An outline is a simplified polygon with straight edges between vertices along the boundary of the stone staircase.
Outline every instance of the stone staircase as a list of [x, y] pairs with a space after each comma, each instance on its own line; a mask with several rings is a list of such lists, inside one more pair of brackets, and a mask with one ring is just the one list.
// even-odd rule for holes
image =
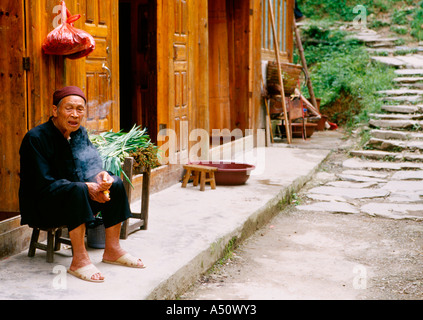
[[[417, 47], [410, 48], [402, 46], [395, 46], [396, 37], [382, 37], [375, 31], [366, 29], [353, 36], [364, 42], [368, 47], [369, 52], [374, 53], [385, 52], [387, 56], [373, 55], [372, 60], [395, 67], [397, 76], [394, 80], [392, 89], [376, 92], [384, 103], [381, 114], [371, 114], [369, 123], [370, 131], [370, 138], [362, 150], [354, 150], [349, 153], [353, 156], [372, 159], [402, 161], [416, 161], [423, 162], [423, 50], [422, 43]], [[411, 51], [415, 53], [403, 55], [395, 54], [400, 50], [404, 52]]]
[[295, 208], [301, 211], [322, 211], [330, 213], [357, 214], [363, 213], [368, 215], [394, 219], [411, 219], [423, 222], [423, 56], [418, 53], [401, 56], [392, 56], [396, 49], [395, 44], [396, 38], [386, 38], [378, 36], [376, 32], [368, 30], [357, 35], [368, 45], [371, 52], [376, 52], [383, 49], [390, 51], [390, 56], [376, 56], [371, 59], [396, 67], [398, 76], [393, 82], [391, 90], [376, 92], [384, 103], [380, 113], [370, 115], [371, 119], [368, 124], [370, 138], [360, 150], [350, 150], [348, 159], [342, 161], [340, 165], [332, 168], [333, 172], [322, 172], [317, 176], [310, 189], [303, 190], [305, 202]]
[[[423, 104], [418, 104], [423, 102], [423, 90], [413, 88], [414, 84], [423, 84], [423, 70], [417, 71], [419, 69], [400, 69], [395, 72], [400, 76], [394, 80], [394, 89], [377, 92], [381, 97], [384, 102], [395, 101], [401, 105], [387, 104], [382, 107], [382, 113], [370, 115], [369, 127], [371, 128], [369, 140], [364, 147], [364, 150], [357, 150], [351, 151], [351, 155], [361, 157], [365, 157], [374, 159], [402, 161], [418, 161], [423, 162]], [[403, 81], [401, 76], [407, 74], [407, 80]], [[416, 79], [412, 81], [409, 79]]]

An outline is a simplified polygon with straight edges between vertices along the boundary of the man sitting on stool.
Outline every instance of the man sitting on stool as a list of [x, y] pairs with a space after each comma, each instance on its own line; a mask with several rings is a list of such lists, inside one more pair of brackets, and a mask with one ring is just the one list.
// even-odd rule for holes
[[103, 262], [140, 268], [144, 267], [142, 261], [126, 253], [120, 246], [119, 242], [121, 223], [131, 216], [128, 200], [122, 181], [119, 177], [111, 175], [102, 169], [102, 161], [96, 149], [90, 141], [86, 129], [80, 125], [86, 113], [86, 98], [80, 87], [70, 86], [56, 91], [53, 96], [52, 116], [47, 122], [32, 129], [25, 135], [20, 148], [20, 184], [19, 197], [21, 216], [21, 224], [46, 227], [67, 226], [73, 249], [73, 258], [68, 273], [84, 280], [96, 282], [104, 282], [104, 277], [91, 262], [85, 247], [85, 224], [94, 220], [94, 214], [101, 211], [106, 232], [106, 239]]

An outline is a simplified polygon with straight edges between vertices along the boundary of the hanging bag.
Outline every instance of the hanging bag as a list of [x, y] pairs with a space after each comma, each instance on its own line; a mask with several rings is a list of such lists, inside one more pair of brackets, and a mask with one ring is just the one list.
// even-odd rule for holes
[[61, 24], [48, 34], [42, 45], [43, 52], [46, 54], [55, 55], [63, 55], [69, 57], [67, 58], [76, 59], [85, 56], [93, 51], [95, 47], [95, 42], [93, 37], [85, 31], [78, 29], [73, 26], [74, 22], [78, 20], [81, 16], [79, 14], [71, 16], [69, 11], [67, 9], [64, 1], [61, 2], [62, 7], [61, 14]]

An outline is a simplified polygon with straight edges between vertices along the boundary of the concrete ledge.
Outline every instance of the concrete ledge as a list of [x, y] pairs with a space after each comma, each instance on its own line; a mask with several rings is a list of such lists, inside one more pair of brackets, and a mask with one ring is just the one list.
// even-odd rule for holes
[[293, 194], [299, 191], [312, 177], [319, 168], [321, 161], [307, 174], [298, 178], [289, 186], [283, 189], [262, 207], [253, 213], [244, 221], [242, 225], [220, 238], [215, 242], [210, 245], [210, 247], [201, 252], [173, 275], [161, 283], [148, 295], [147, 299], [152, 300], [156, 300], [175, 299], [194, 283], [199, 277], [213, 266], [217, 261], [225, 256], [228, 246], [236, 245], [249, 237], [256, 231], [266, 224], [288, 204], [289, 204]]

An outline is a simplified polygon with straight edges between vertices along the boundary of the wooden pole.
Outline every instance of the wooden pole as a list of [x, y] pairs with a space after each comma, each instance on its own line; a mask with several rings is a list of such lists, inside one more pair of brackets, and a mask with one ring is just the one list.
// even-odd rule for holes
[[273, 15], [272, 1], [268, 0], [269, 9], [269, 13], [271, 20], [273, 35], [275, 49], [275, 53], [278, 67], [278, 75], [279, 81], [281, 88], [282, 107], [283, 107], [285, 126], [288, 144], [291, 144], [292, 140], [290, 126], [289, 126], [287, 110], [286, 105], [284, 89], [283, 82], [281, 66], [280, 61], [279, 45], [278, 43], [277, 34], [275, 28], [274, 13]]
[[301, 39], [299, 32], [297, 28], [295, 18], [294, 18], [293, 22], [293, 26], [295, 31], [297, 47], [298, 48], [302, 63], [303, 67], [306, 77], [308, 90], [309, 92], [312, 105], [318, 110], [318, 108], [313, 88], [307, 65], [307, 63], [305, 57]]
[[268, 102], [267, 104], [267, 100], [268, 99], [264, 98], [267, 112], [267, 116], [266, 116], [269, 127], [271, 139], [271, 142], [274, 143], [274, 140], [272, 126], [271, 119], [269, 111]]
[[[274, 140], [272, 127], [271, 122], [270, 113], [266, 97], [263, 97], [265, 103], [267, 116], [266, 117], [266, 123], [267, 121], [270, 129], [271, 142], [274, 143]], [[263, 77], [261, 74], [261, 86], [264, 87], [264, 84]]]

